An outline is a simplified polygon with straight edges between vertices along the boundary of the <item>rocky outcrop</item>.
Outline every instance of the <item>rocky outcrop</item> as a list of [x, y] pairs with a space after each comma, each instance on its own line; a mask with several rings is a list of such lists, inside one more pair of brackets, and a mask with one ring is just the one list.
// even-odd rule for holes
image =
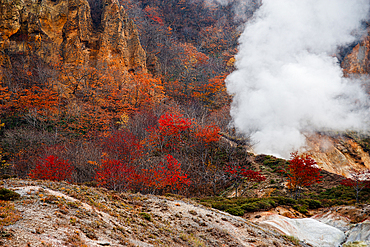
[[346, 76], [352, 75], [369, 74], [370, 72], [370, 37], [369, 35], [364, 38], [362, 42], [358, 43], [352, 50], [349, 54], [348, 53], [342, 62], [343, 71]]
[[120, 6], [117, 0], [101, 0], [99, 14], [92, 13], [89, 3], [85, 0], [0, 0], [0, 46], [2, 52], [0, 54], [2, 63], [8, 61], [7, 56], [11, 54], [38, 54], [45, 62], [57, 61], [60, 57], [64, 63], [75, 65], [88, 63], [92, 65], [100, 63], [128, 70], [133, 69], [146, 69], [146, 54], [141, 45], [135, 24], [129, 19], [122, 6]]
[[344, 136], [332, 136], [321, 134], [314, 134], [310, 136], [307, 136], [307, 144], [309, 152], [316, 161], [318, 163], [319, 167], [329, 172], [348, 177], [350, 176], [351, 169], [361, 170], [370, 169], [370, 157], [368, 153], [364, 151], [362, 147], [356, 142], [352, 139]]
[[279, 215], [267, 212], [265, 212], [258, 220], [259, 225], [278, 232], [284, 235], [293, 236], [313, 246], [319, 246], [334, 247], [339, 246], [343, 242], [345, 238], [345, 234], [343, 232], [336, 228], [318, 221], [310, 218], [294, 219], [289, 218]]
[[285, 235], [292, 236], [313, 246], [333, 246], [331, 247], [344, 246], [369, 246], [370, 242], [370, 218], [369, 214], [370, 210], [370, 205], [359, 205], [357, 206], [342, 206], [331, 208], [323, 209], [319, 212], [310, 218], [297, 218], [293, 215], [285, 217], [281, 214], [281, 210], [274, 209], [269, 212], [259, 212], [258, 217], [254, 217], [250, 220], [266, 228], [271, 229]]
[[[346, 233], [346, 238], [344, 242], [345, 246], [370, 246], [370, 205], [360, 206], [362, 205], [356, 207], [352, 206], [346, 206], [342, 207], [332, 208], [316, 215], [311, 218], [326, 224], [337, 228], [342, 231]], [[350, 245], [354, 243], [357, 243], [357, 245]]]

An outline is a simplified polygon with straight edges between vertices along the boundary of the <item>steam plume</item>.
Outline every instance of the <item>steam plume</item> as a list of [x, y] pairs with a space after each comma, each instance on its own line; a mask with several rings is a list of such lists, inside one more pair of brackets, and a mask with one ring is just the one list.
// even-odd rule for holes
[[288, 158], [290, 151], [299, 149], [305, 145], [305, 138], [303, 133], [320, 130], [363, 130], [366, 126], [366, 114], [367, 96], [359, 84], [354, 81], [344, 78], [337, 58], [332, 56], [336, 51], [337, 47], [348, 44], [356, 40], [354, 33], [358, 33], [362, 20], [366, 19], [369, 12], [369, 0], [263, 0], [262, 5], [255, 13], [253, 19], [248, 23], [240, 39], [239, 52], [237, 56], [236, 69], [227, 79], [227, 90], [234, 96], [231, 111], [235, 127], [242, 133], [250, 136], [256, 144], [254, 148], [257, 153], [266, 153]]

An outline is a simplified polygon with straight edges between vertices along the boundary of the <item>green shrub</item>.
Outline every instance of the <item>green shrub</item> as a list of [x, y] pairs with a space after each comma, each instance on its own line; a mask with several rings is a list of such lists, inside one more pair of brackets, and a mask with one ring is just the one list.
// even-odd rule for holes
[[266, 202], [267, 202], [273, 207], [277, 206], [277, 203], [272, 199], [267, 199]]
[[308, 209], [306, 205], [301, 205], [303, 206], [298, 206], [298, 207], [297, 211], [303, 214], [308, 214]]
[[7, 201], [12, 201], [16, 200], [20, 198], [20, 194], [17, 193], [11, 190], [4, 188], [0, 188], [0, 200]]
[[145, 219], [149, 221], [152, 221], [152, 218], [150, 214], [145, 212], [142, 212], [138, 214], [140, 215], [140, 216]]
[[229, 208], [226, 210], [225, 211], [233, 215], [238, 216], [243, 216], [245, 212], [241, 207], [231, 207], [233, 208]]
[[306, 200], [308, 201], [308, 207], [311, 209], [316, 209], [321, 207], [322, 206], [320, 201], [311, 199]]
[[218, 209], [218, 210], [222, 210], [224, 211], [231, 207], [233, 207], [233, 205], [231, 204], [229, 204], [225, 202], [214, 202], [216, 203], [212, 203], [212, 207]]
[[259, 209], [262, 210], [267, 210], [272, 208], [274, 206], [270, 204], [269, 200], [261, 200], [263, 201], [259, 201], [257, 204]]
[[249, 203], [243, 204], [240, 208], [248, 212], [254, 212], [259, 210], [259, 207], [257, 203], [255, 202], [251, 203]]
[[291, 206], [297, 204], [297, 201], [289, 197], [284, 197], [281, 196], [277, 197], [272, 198], [280, 205], [289, 205]]

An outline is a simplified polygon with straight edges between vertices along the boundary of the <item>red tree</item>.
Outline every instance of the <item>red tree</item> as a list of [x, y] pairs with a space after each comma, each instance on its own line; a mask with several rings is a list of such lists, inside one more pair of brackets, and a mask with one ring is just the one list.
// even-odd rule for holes
[[140, 157], [142, 154], [142, 146], [134, 135], [127, 131], [123, 129], [124, 130], [113, 131], [110, 136], [106, 137], [102, 142], [103, 151], [108, 155], [110, 159], [120, 160], [124, 164], [129, 164]]
[[147, 169], [141, 169], [136, 171], [134, 164], [124, 164], [118, 160], [104, 160], [98, 170], [96, 174], [95, 178], [99, 186], [103, 186], [110, 189], [121, 191], [131, 189], [142, 192], [150, 193], [157, 192], [161, 193], [166, 192], [172, 192], [181, 190], [190, 185], [191, 182], [187, 174], [184, 173], [181, 168], [181, 164], [174, 158], [170, 155], [165, 156], [165, 162], [161, 162], [154, 167]]
[[41, 179], [59, 181], [65, 180], [66, 181], [71, 180], [71, 176], [74, 169], [69, 163], [67, 160], [64, 160], [57, 157], [53, 155], [51, 155], [46, 158], [40, 162], [37, 163], [35, 168], [29, 174], [30, 178], [37, 179]]
[[238, 194], [238, 190], [241, 184], [242, 186], [242, 195], [250, 188], [252, 184], [258, 183], [263, 181], [266, 180], [266, 177], [260, 174], [262, 173], [259, 172], [244, 168], [240, 166], [228, 166], [225, 168], [225, 172], [228, 173], [231, 178], [235, 181], [234, 185], [236, 189], [236, 193], [235, 195], [237, 198]]
[[345, 178], [345, 179], [341, 181], [341, 184], [348, 187], [352, 187], [355, 191], [356, 195], [356, 203], [359, 203], [359, 193], [365, 188], [370, 188], [370, 169], [364, 170], [358, 170], [352, 169], [350, 173], [351, 177], [352, 178]]
[[189, 132], [192, 124], [191, 119], [185, 118], [180, 114], [179, 115], [167, 113], [162, 115], [158, 121], [158, 128], [149, 128], [150, 135], [148, 139], [148, 146], [157, 146], [159, 150], [158, 151], [162, 152], [169, 153], [176, 150], [179, 150], [184, 143], [186, 136]]
[[124, 164], [119, 160], [110, 159], [106, 159], [108, 160], [103, 160], [101, 165], [98, 169], [96, 173], [95, 179], [99, 186], [103, 186], [109, 189], [122, 191], [123, 190], [132, 189], [132, 183], [135, 183], [135, 178], [137, 178], [137, 174], [131, 164]]
[[146, 193], [158, 193], [162, 194], [166, 192], [178, 192], [184, 189], [191, 184], [191, 180], [189, 179], [187, 174], [183, 172], [181, 168], [181, 164], [171, 155], [166, 155], [164, 163], [163, 161], [153, 167], [145, 169], [141, 169], [135, 176], [132, 176], [132, 180], [131, 182], [136, 191], [140, 191]]
[[297, 199], [299, 195], [300, 189], [303, 187], [307, 187], [315, 183], [320, 183], [322, 177], [320, 174], [320, 168], [318, 168], [316, 162], [310, 155], [306, 154], [298, 155], [298, 151], [291, 154], [291, 159], [289, 160], [289, 164], [287, 170], [285, 171], [288, 178], [288, 182], [287, 185], [290, 190], [294, 193], [294, 198]]
[[180, 190], [187, 186], [189, 186], [191, 182], [187, 175], [181, 169], [181, 164], [171, 155], [167, 155], [165, 158], [165, 162], [160, 162], [157, 168], [153, 171], [153, 175], [155, 183], [155, 189], [160, 190], [168, 190], [172, 192]]

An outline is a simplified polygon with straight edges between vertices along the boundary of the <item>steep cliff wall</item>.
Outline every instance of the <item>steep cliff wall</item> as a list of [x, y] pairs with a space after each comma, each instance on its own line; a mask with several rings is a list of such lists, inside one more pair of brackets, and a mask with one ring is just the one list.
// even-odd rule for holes
[[118, 66], [123, 69], [146, 69], [146, 54], [141, 45], [136, 27], [132, 20], [129, 20], [122, 6], [119, 5], [117, 0], [101, 0], [100, 16], [92, 18], [90, 6], [87, 0], [0, 0], [0, 42], [1, 54], [0, 62], [7, 63], [6, 55], [13, 54], [35, 53], [47, 62], [54, 61], [60, 57], [65, 63], [74, 64], [89, 63], [93, 65], [98, 62], [113, 66]]
[[348, 53], [342, 62], [341, 66], [342, 65], [345, 76], [347, 76], [355, 74], [369, 74], [370, 72], [370, 28], [369, 31], [368, 35], [364, 37], [362, 41], [355, 46], [350, 53]]

